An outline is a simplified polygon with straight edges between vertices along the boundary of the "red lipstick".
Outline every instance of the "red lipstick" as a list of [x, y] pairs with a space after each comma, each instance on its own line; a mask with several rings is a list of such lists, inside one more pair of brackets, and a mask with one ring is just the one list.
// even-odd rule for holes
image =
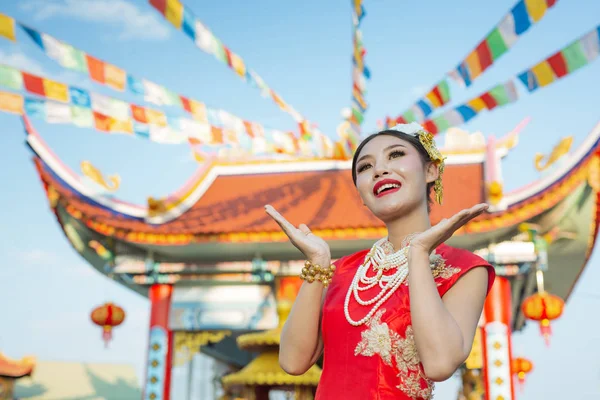
[[388, 194], [394, 193], [398, 191], [402, 185], [399, 181], [391, 179], [385, 179], [376, 183], [373, 188], [373, 194], [377, 197], [381, 197]]

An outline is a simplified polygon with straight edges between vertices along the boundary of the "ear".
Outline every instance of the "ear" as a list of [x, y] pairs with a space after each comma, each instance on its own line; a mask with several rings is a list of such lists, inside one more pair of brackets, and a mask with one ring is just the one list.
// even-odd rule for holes
[[429, 162], [426, 168], [425, 175], [426, 173], [426, 181], [427, 183], [431, 183], [437, 180], [439, 176], [439, 168], [437, 164], [433, 162]]

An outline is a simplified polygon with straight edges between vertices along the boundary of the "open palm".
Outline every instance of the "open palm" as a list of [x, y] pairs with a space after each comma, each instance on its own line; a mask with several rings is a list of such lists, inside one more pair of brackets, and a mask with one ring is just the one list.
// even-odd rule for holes
[[424, 250], [428, 253], [430, 253], [441, 244], [450, 238], [456, 231], [467, 223], [487, 210], [489, 206], [486, 204], [478, 204], [468, 209], [464, 209], [448, 219], [443, 219], [437, 224], [416, 236], [411, 242], [411, 247]]
[[288, 237], [293, 245], [301, 251], [308, 260], [312, 261], [325, 259], [330, 260], [330, 248], [326, 241], [312, 233], [304, 223], [296, 227], [288, 221], [277, 211], [272, 206], [268, 205], [264, 207], [268, 215], [274, 219]]

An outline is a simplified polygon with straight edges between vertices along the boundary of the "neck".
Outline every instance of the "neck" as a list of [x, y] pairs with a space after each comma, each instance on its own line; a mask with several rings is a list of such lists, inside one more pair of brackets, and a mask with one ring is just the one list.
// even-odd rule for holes
[[429, 216], [426, 205], [413, 210], [413, 211], [405, 215], [400, 217], [386, 223], [388, 234], [388, 240], [393, 246], [397, 251], [401, 246], [404, 239], [410, 234], [423, 232], [431, 227]]

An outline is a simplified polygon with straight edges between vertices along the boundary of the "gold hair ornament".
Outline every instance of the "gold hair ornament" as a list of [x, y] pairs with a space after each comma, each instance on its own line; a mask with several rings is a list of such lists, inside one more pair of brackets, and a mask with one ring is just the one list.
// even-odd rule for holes
[[434, 184], [434, 189], [436, 200], [441, 206], [443, 199], [443, 192], [442, 177], [445, 167], [445, 159], [437, 147], [435, 143], [433, 135], [418, 124], [413, 122], [409, 124], [399, 124], [389, 129], [413, 136], [417, 137], [432, 161], [438, 168], [438, 177]]

